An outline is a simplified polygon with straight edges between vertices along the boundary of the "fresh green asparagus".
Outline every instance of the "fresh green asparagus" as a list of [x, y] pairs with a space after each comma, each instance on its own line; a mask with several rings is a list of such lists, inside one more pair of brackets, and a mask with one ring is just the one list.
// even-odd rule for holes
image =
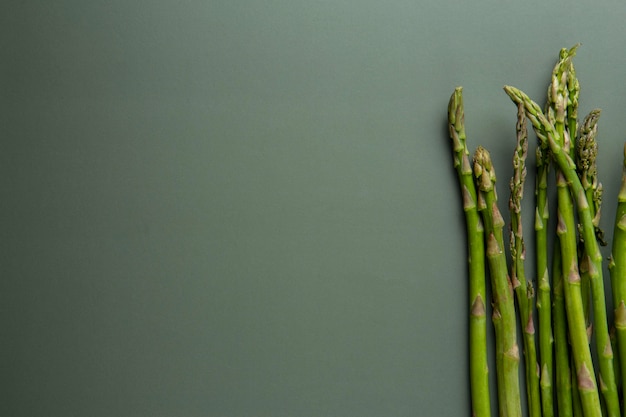
[[[578, 120], [580, 88], [573, 61], [580, 45], [561, 49], [550, 78], [546, 104], [543, 110], [521, 90], [511, 86], [504, 86], [505, 92], [517, 106], [517, 142], [514, 152], [509, 204], [510, 221], [508, 231], [509, 245], [505, 246], [505, 221], [498, 207], [495, 169], [488, 151], [479, 145], [471, 162], [466, 142], [462, 89], [457, 86], [448, 104], [448, 123], [465, 216], [469, 261], [469, 328], [470, 380], [473, 417], [490, 416], [491, 408], [489, 386], [487, 336], [487, 307], [490, 300], [495, 340], [494, 356], [499, 417], [521, 417], [522, 411], [530, 417], [626, 417], [626, 142], [624, 146], [621, 188], [617, 197], [617, 209], [613, 226], [612, 251], [608, 264], [611, 294], [605, 294], [603, 274], [604, 260], [600, 247], [607, 244], [600, 225], [603, 190], [598, 174], [598, 152], [597, 129], [600, 110], [592, 110], [582, 121]], [[534, 265], [532, 269], [535, 281], [526, 275], [526, 247], [522, 203], [527, 163], [535, 169]], [[528, 162], [529, 146], [526, 121], [530, 122], [536, 135], [535, 160]], [[612, 315], [607, 314], [607, 296], [611, 297]], [[555, 196], [557, 205], [553, 213], [549, 209]], [[556, 187], [555, 193], [549, 192], [553, 183]], [[556, 236], [550, 236], [550, 230], [556, 230]], [[524, 369], [524, 376], [520, 375], [520, 364]], [[548, 224], [555, 214], [554, 225]]]
[[469, 318], [470, 374], [473, 415], [477, 417], [487, 417], [491, 416], [487, 352], [486, 293], [486, 283], [484, 237], [483, 225], [477, 209], [477, 195], [473, 177], [473, 173], [466, 142], [462, 88], [455, 89], [449, 101], [448, 116], [450, 137], [452, 141], [454, 156], [454, 164], [459, 179], [465, 216], [468, 241], [469, 277]]
[[517, 338], [517, 327], [512, 285], [511, 281], [508, 275], [503, 235], [504, 221], [498, 208], [495, 188], [496, 174], [488, 151], [482, 147], [478, 147], [474, 156], [474, 174], [478, 188], [479, 198], [482, 202], [479, 206], [483, 221], [486, 239], [486, 255], [489, 266], [493, 296], [493, 303], [494, 315], [498, 315], [499, 324], [495, 326], [496, 336], [496, 361], [501, 367], [501, 373], [497, 372], [501, 416], [514, 417], [521, 416], [521, 409], [519, 375], [519, 367], [520, 359]]
[[[578, 217], [582, 224], [582, 235], [588, 258], [589, 271], [593, 300], [594, 327], [596, 332], [596, 342], [599, 358], [601, 385], [600, 387], [607, 406], [608, 416], [619, 416], [619, 403], [613, 365], [613, 353], [611, 348], [606, 311], [606, 306], [602, 275], [602, 256], [597, 243], [593, 221], [585, 192], [576, 171], [574, 163], [569, 154], [558, 141], [558, 134], [555, 128], [543, 114], [540, 108], [524, 93], [514, 87], [506, 86], [505, 91], [516, 104], [524, 103], [527, 116], [531, 122], [539, 138], [548, 142], [555, 162], [559, 167], [574, 199], [578, 210]], [[583, 365], [582, 357], [578, 357], [577, 365], [577, 372], [581, 397], [586, 390], [595, 391], [595, 385], [588, 382], [594, 377], [590, 374], [591, 368]], [[589, 407], [589, 403], [585, 404], [586, 398], [583, 398], [583, 406]], [[568, 268], [566, 261], [564, 258], [564, 268]], [[577, 278], [573, 275], [565, 280]], [[580, 345], [573, 350], [581, 350]], [[584, 362], [588, 362], [585, 354]], [[568, 309], [568, 321], [570, 321]], [[573, 268], [572, 263], [569, 268]]]
[[541, 417], [541, 405], [539, 383], [539, 367], [537, 358], [533, 309], [534, 292], [532, 286], [527, 281], [525, 273], [525, 247], [521, 211], [524, 186], [526, 175], [526, 160], [528, 149], [528, 142], [525, 113], [523, 105], [519, 105], [518, 110], [518, 120], [516, 125], [517, 143], [513, 158], [513, 175], [510, 182], [510, 194], [509, 205], [511, 221], [510, 226], [511, 279], [519, 307], [519, 316], [522, 326], [527, 402], [530, 417]]
[[[611, 276], [611, 283], [613, 295], [613, 301], [615, 308], [615, 317], [614, 321], [620, 362], [622, 395], [626, 398], [626, 290], [626, 143], [624, 149], [624, 164], [622, 170], [622, 174], [621, 187], [617, 198], [618, 202], [614, 225], [611, 262], [609, 267]], [[624, 405], [623, 415], [626, 415], [626, 405]]]

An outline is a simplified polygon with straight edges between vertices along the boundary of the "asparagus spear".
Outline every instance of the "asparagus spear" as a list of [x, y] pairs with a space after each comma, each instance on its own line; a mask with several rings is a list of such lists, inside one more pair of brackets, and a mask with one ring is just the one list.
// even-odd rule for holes
[[582, 405], [586, 415], [601, 415], [599, 398], [593, 373], [593, 365], [588, 343], [585, 320], [583, 310], [583, 300], [581, 295], [576, 248], [577, 241], [574, 214], [568, 187], [564, 176], [561, 171], [557, 171], [558, 219], [557, 233], [560, 241], [566, 313], [567, 317], [570, 343], [572, 344], [574, 364], [577, 371], [578, 389]]
[[[557, 376], [560, 393], [564, 398], [559, 398], [559, 411], [575, 417], [582, 416], [582, 407], [575, 374], [571, 374], [570, 365], [575, 368], [574, 358], [569, 357], [567, 350], [566, 320], [567, 322], [566, 306], [572, 307], [567, 302], [574, 293], [575, 297], [581, 297], [580, 290], [562, 279], [568, 274], [567, 270], [558, 271], [560, 298], [555, 317], [557, 321], [554, 327], [558, 337], [557, 346]], [[572, 88], [572, 101], [569, 86], [574, 86], [572, 75], [570, 71], [574, 66], [570, 64], [571, 59], [575, 54], [577, 46], [568, 50], [564, 48], [560, 51], [558, 60], [553, 70], [551, 81], [548, 89], [546, 109], [546, 118], [553, 125], [557, 135], [556, 139], [562, 147], [571, 148], [570, 126], [572, 122], [572, 115], [576, 110], [577, 97], [573, 97], [578, 90]], [[576, 230], [572, 227], [562, 227], [566, 224], [575, 224], [573, 211], [562, 210], [560, 206], [573, 204], [566, 190], [562, 190], [562, 174], [557, 166], [556, 172], [559, 222], [557, 232], [559, 236], [558, 243], [565, 240], [566, 244], [558, 244], [559, 252], [555, 254], [555, 264], [563, 265], [563, 257], [567, 262], [575, 260], [575, 253], [567, 251], [565, 255], [560, 251], [564, 248], [569, 248], [572, 242], [576, 242]], [[589, 298], [582, 290], [582, 297], [583, 307], [586, 307], [584, 301]], [[539, 148], [549, 148], [548, 144], [544, 141]], [[585, 325], [587, 315], [583, 315]], [[566, 220], [563, 216], [570, 216]]]
[[[551, 290], [548, 257], [548, 227], [549, 213], [547, 192], [548, 184], [548, 176], [550, 168], [550, 161], [549, 148], [546, 143], [539, 142], [536, 152], [536, 160], [537, 170], [535, 188], [536, 209], [535, 213], [536, 271], [538, 279], [537, 301], [536, 302], [539, 328], [539, 355], [541, 367], [541, 377], [540, 381], [542, 410], [543, 417], [550, 417], [554, 416], [553, 387], [554, 378], [553, 371], [553, 350], [554, 340], [553, 335]], [[559, 251], [554, 251], [556, 256]]]
[[[576, 159], [576, 147], [573, 145], [576, 139], [577, 125], [578, 102], [580, 87], [576, 76], [572, 58], [575, 56], [579, 43], [569, 50], [565, 48], [561, 49], [558, 61], [554, 68], [552, 80], [548, 95], [547, 119], [553, 124], [558, 135], [557, 139], [562, 147], [567, 149], [571, 158]], [[589, 318], [590, 284], [587, 264], [585, 260], [584, 252], [579, 250], [579, 268], [581, 275], [581, 288], [585, 321], [590, 332], [591, 328]]]
[[[585, 192], [590, 211], [593, 221], [596, 238], [601, 245], [607, 245], [603, 238], [603, 233], [599, 226], [601, 197], [602, 193], [602, 187], [597, 180], [597, 166], [596, 162], [597, 150], [597, 143], [595, 139], [597, 131], [597, 124], [600, 114], [600, 109], [595, 109], [587, 115], [581, 126], [575, 149], [574, 156], [578, 174]], [[584, 248], [584, 242], [581, 238], [579, 253], [579, 266], [581, 274], [584, 301], [585, 317], [590, 327], [589, 314], [590, 287], [591, 281], [589, 274], [588, 256]]]
[[495, 327], [496, 335], [496, 362], [501, 365], [501, 372], [497, 372], [501, 416], [517, 417], [521, 416], [520, 388], [519, 383], [519, 348], [517, 342], [517, 329], [512, 284], [507, 272], [507, 264], [504, 249], [503, 233], [504, 221], [498, 208], [495, 187], [496, 175], [487, 149], [480, 147], [476, 151], [474, 157], [474, 173], [479, 191], [479, 198], [483, 204], [479, 204], [485, 230], [486, 240], [486, 253], [489, 266], [492, 288], [494, 314], [499, 322]]
[[531, 417], [541, 417], [541, 406], [539, 384], [539, 366], [537, 361], [533, 307], [534, 292], [532, 286], [527, 282], [524, 263], [525, 251], [521, 213], [521, 205], [526, 174], [526, 159], [528, 148], [528, 143], [524, 105], [518, 105], [518, 118], [516, 127], [517, 135], [517, 143], [513, 158], [513, 176], [510, 182], [510, 194], [509, 205], [511, 220], [510, 227], [511, 279], [519, 307], [519, 315], [522, 326], [525, 363], [526, 386], [529, 415]]
[[[566, 329], [562, 281], [561, 262], [559, 250], [555, 250], [553, 263], [554, 273], [560, 279], [558, 287], [555, 287], [554, 316], [555, 323], [553, 336], [550, 276], [548, 269], [548, 237], [547, 226], [549, 215], [547, 193], [550, 162], [550, 150], [547, 141], [540, 140], [537, 147], [537, 173], [535, 187], [536, 204], [535, 221], [536, 251], [538, 284], [537, 308], [539, 319], [539, 346], [541, 365], [541, 390], [542, 412], [544, 417], [552, 417], [554, 413], [553, 392], [553, 345], [556, 345], [557, 363], [557, 372], [558, 408], [561, 415], [572, 416], [572, 399], [568, 348], [565, 330]], [[564, 48], [560, 50], [559, 59], [553, 69], [547, 94], [546, 113], [551, 123], [559, 125], [559, 131], [565, 136], [569, 129], [565, 127], [567, 118], [567, 127], [571, 126], [571, 116], [574, 112], [570, 110], [570, 104], [577, 106], [577, 94], [576, 84], [571, 81], [570, 72], [566, 71], [564, 59], [575, 54], [577, 46], [569, 50]], [[568, 105], [565, 112], [566, 101]]]
[[[567, 125], [570, 136], [574, 136], [578, 131], [578, 106], [580, 87], [574, 68], [573, 62], [570, 58], [570, 65], [567, 74], [567, 88], [568, 92], [567, 107]], [[575, 53], [580, 44], [578, 44], [569, 50]], [[568, 51], [567, 56], [573, 57], [574, 54]]]
[[569, 142], [569, 138], [566, 134], [566, 125], [569, 121], [566, 114], [569, 99], [568, 79], [570, 75], [569, 69], [572, 67], [571, 58], [575, 56], [578, 44], [569, 50], [564, 48], [560, 50], [559, 59], [553, 70], [551, 81], [548, 88], [546, 111], [546, 117], [553, 126], [562, 142]]
[[[567, 103], [566, 112], [565, 128], [560, 139], [565, 150], [567, 150], [571, 158], [575, 158], [575, 148], [574, 143], [576, 138], [579, 84], [575, 74], [572, 58], [578, 45], [569, 50], [561, 49], [560, 62], [569, 62], [569, 66], [565, 65], [565, 75], [564, 80], [566, 84], [564, 91], [565, 95], [564, 100], [560, 103]], [[583, 312], [589, 342], [591, 336], [591, 327], [589, 319], [590, 281], [586, 262], [581, 262], [580, 259], [585, 259], [583, 251], [580, 251], [578, 257], [579, 263], [578, 265], [581, 278], [580, 283], [581, 293], [583, 304]], [[583, 417], [584, 415], [581, 398], [575, 378], [572, 374], [572, 393], [573, 417]], [[569, 203], [573, 203], [570, 196]]]
[[[516, 103], [524, 103], [527, 115], [540, 139], [548, 142], [554, 159], [563, 174], [564, 178], [577, 202], [578, 215], [582, 223], [583, 238], [589, 261], [589, 272], [592, 290], [594, 319], [594, 326], [596, 330], [596, 340], [599, 356], [601, 389], [606, 403], [609, 416], [619, 416], [619, 406], [613, 364], [613, 355], [608, 331], [602, 274], [602, 258], [595, 235], [595, 228], [583, 187], [577, 175], [573, 161], [568, 154], [557, 141], [558, 135], [553, 125], [550, 124], [537, 105], [525, 94], [514, 87], [506, 86], [505, 90], [511, 99]], [[586, 364], [586, 355], [582, 356], [581, 346], [577, 346], [573, 342], [577, 367], [577, 372], [583, 407], [588, 410], [592, 398], [594, 404], [597, 390], [591, 370]], [[576, 320], [570, 320], [568, 308], [568, 319], [570, 326], [570, 334], [574, 333], [572, 324], [579, 326]], [[572, 273], [568, 279], [577, 279], [576, 274]], [[573, 263], [569, 270], [573, 272]]]
[[535, 190], [536, 207], [535, 216], [536, 268], [538, 280], [536, 303], [539, 328], [538, 343], [539, 348], [541, 404], [543, 417], [554, 417], [553, 387], [554, 377], [553, 372], [554, 367], [553, 350], [554, 341], [552, 319], [552, 307], [550, 277], [548, 269], [548, 232], [547, 228], [549, 216], [547, 193], [547, 185], [549, 169], [549, 160], [547, 150], [537, 149], [537, 172]]
[[469, 259], [469, 323], [470, 381], [473, 415], [477, 417], [491, 417], [487, 355], [486, 316], [485, 300], [486, 286], [484, 239], [483, 227], [480, 216], [477, 210], [477, 196], [466, 141], [466, 136], [464, 124], [464, 111], [461, 87], [457, 87], [450, 98], [448, 112], [449, 129], [454, 151], [454, 163], [460, 183], [466, 222]]
[[[614, 319], [621, 370], [622, 386], [623, 394], [626, 398], [626, 295], [626, 143], [624, 149], [624, 161], [621, 186], [618, 196], [618, 204], [615, 218], [611, 261], [609, 265], [615, 310], [615, 319]], [[626, 403], [623, 412], [626, 416]]]
[[590, 211], [593, 221], [596, 238], [601, 245], [606, 245], [602, 231], [599, 226], [601, 202], [603, 189], [601, 184], [598, 180], [596, 159], [597, 159], [598, 146], [596, 141], [597, 129], [597, 125], [601, 111], [600, 109], [593, 109], [586, 117], [580, 129], [580, 134], [576, 144], [576, 163], [579, 176], [589, 204]]
[[553, 289], [554, 293], [553, 296], [554, 303], [553, 307], [554, 327], [555, 367], [555, 376], [556, 404], [559, 417], [573, 417], [573, 409], [572, 377], [570, 365], [569, 344], [567, 337], [567, 320], [565, 307], [563, 275], [559, 240], [555, 240], [555, 248], [552, 267], [552, 274], [554, 282]]

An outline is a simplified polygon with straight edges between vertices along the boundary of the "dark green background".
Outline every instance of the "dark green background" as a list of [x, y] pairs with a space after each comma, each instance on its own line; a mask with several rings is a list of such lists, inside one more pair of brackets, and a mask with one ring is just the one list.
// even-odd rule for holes
[[155, 1], [8, 1], [0, 5], [0, 315], [0, 416], [177, 416], [241, 417], [334, 416], [469, 416], [467, 373], [465, 257], [462, 215], [445, 127], [446, 103], [455, 86], [464, 85], [470, 147], [483, 144], [492, 150], [503, 188], [507, 185], [516, 111], [500, 87], [513, 83], [541, 102], [559, 49], [582, 41], [576, 64], [582, 86], [581, 113], [602, 106], [600, 175], [605, 185], [604, 224], [610, 227], [620, 174], [626, 92], [625, 3], [616, 1], [442, 1], [303, 0]]

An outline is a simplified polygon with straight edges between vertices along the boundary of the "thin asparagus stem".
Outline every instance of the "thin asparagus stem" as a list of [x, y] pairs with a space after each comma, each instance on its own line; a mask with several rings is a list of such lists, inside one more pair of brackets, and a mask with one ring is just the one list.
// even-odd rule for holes
[[[615, 308], [615, 317], [614, 322], [616, 334], [620, 367], [622, 395], [626, 398], [626, 290], [626, 143], [624, 149], [624, 159], [621, 186], [618, 196], [618, 202], [614, 226], [611, 261], [609, 266], [613, 295], [613, 300]], [[624, 407], [623, 414], [626, 415], [626, 401]]]
[[[618, 352], [614, 357], [614, 370], [616, 378], [618, 392], [624, 393], [624, 388], [622, 382], [623, 374], [621, 367], [623, 366], [621, 358], [622, 353], [626, 353], [626, 350], [622, 351], [619, 344], [618, 339], [618, 332], [616, 327], [616, 322], [621, 321], [620, 325], [623, 324], [625, 319], [624, 315], [626, 315], [626, 309], [623, 307], [621, 307], [622, 303], [619, 304], [621, 305], [614, 309], [614, 318], [613, 325], [611, 328], [610, 336], [613, 352]], [[623, 403], [621, 407], [624, 407]]]
[[519, 315], [522, 326], [524, 354], [525, 360], [526, 389], [529, 417], [541, 417], [541, 405], [539, 383], [539, 366], [537, 361], [534, 318], [533, 313], [533, 302], [534, 298], [532, 286], [527, 283], [524, 264], [525, 250], [521, 212], [521, 206], [526, 175], [526, 160], [528, 149], [528, 141], [524, 105], [518, 105], [518, 119], [516, 127], [517, 135], [517, 143], [513, 158], [513, 176], [510, 182], [510, 194], [509, 205], [511, 220], [510, 229], [511, 279], [519, 307]]
[[468, 245], [469, 281], [469, 344], [470, 380], [473, 415], [477, 417], [491, 417], [487, 350], [487, 330], [485, 301], [486, 287], [484, 232], [482, 222], [477, 209], [477, 195], [466, 142], [462, 88], [458, 86], [450, 98], [448, 112], [449, 129], [454, 151], [454, 165], [458, 175], [461, 191], [465, 216]]
[[[601, 245], [607, 245], [603, 238], [603, 233], [599, 226], [601, 197], [602, 193], [602, 187], [597, 178], [597, 166], [596, 162], [597, 152], [597, 143], [595, 138], [597, 131], [597, 124], [600, 114], [600, 109], [595, 109], [588, 114], [580, 128], [579, 134], [573, 154], [576, 164], [578, 174], [585, 193], [593, 221], [596, 238]], [[584, 240], [579, 241], [579, 266], [581, 274], [585, 316], [588, 327], [591, 327], [589, 307], [591, 278], [589, 274], [590, 270], [588, 262], [589, 258], [584, 247]]]
[[[567, 74], [567, 88], [568, 92], [567, 97], [567, 128], [572, 140], [578, 131], [578, 105], [580, 90], [580, 85], [576, 75], [575, 69], [573, 64], [573, 60], [570, 59], [570, 65]], [[580, 43], [569, 50], [575, 52], [580, 45]], [[567, 55], [573, 58], [573, 54], [568, 52]]]
[[[584, 412], [580, 395], [574, 374], [572, 374], [572, 382], [571, 386], [572, 390], [572, 403], [573, 417], [584, 417]], [[601, 415], [606, 415], [603, 411]]]
[[503, 233], [504, 221], [498, 208], [495, 187], [496, 175], [487, 149], [480, 147], [476, 150], [474, 157], [474, 173], [479, 191], [479, 198], [484, 204], [479, 204], [485, 230], [486, 242], [486, 254], [489, 266], [492, 287], [494, 315], [498, 313], [500, 322], [495, 326], [497, 363], [501, 364], [502, 372], [497, 372], [499, 397], [502, 402], [500, 406], [501, 416], [516, 417], [521, 416], [520, 388], [519, 383], [519, 348], [517, 342], [517, 327], [512, 284], [507, 272], [507, 264], [504, 249]]
[[560, 244], [557, 238], [555, 244], [552, 268], [553, 284], [553, 298], [554, 302], [553, 307], [554, 327], [555, 367], [555, 378], [556, 404], [559, 417], [573, 417], [573, 406], [572, 377], [570, 365], [569, 343], [567, 336], [567, 320], [565, 308], [564, 288]]
[[576, 164], [580, 179], [587, 198], [597, 240], [602, 245], [606, 245], [604, 238], [603, 232], [599, 225], [601, 210], [602, 192], [603, 194], [602, 184], [598, 181], [597, 162], [598, 145], [596, 139], [598, 126], [597, 125], [601, 113], [601, 109], [593, 109], [586, 117], [581, 126], [579, 137], [576, 143]]
[[552, 307], [550, 279], [548, 257], [548, 229], [549, 213], [547, 192], [550, 163], [549, 148], [539, 143], [536, 153], [537, 172], [535, 186], [536, 209], [535, 214], [536, 271], [538, 279], [537, 299], [536, 303], [539, 328], [539, 353], [541, 372], [540, 385], [541, 389], [542, 417], [553, 417], [554, 413], [553, 387], [554, 381], [554, 369], [553, 348], [554, 342], [552, 320]]

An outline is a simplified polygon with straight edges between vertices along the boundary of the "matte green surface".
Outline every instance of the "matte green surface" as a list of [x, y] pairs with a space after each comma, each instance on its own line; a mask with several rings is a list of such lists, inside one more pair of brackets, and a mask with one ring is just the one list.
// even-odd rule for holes
[[604, 226], [610, 233], [620, 175], [626, 88], [623, 83], [626, 60], [623, 2], [405, 1], [260, 1], [4, 1], [0, 7], [0, 331], [0, 415], [9, 417], [102, 416], [316, 417], [327, 416], [470, 416], [466, 351], [466, 272], [462, 214], [445, 124], [448, 98], [456, 85], [464, 85], [469, 144], [487, 146], [496, 160], [502, 196], [506, 196], [515, 131], [515, 108], [501, 89], [504, 84], [516, 85], [541, 102], [559, 49], [583, 42], [575, 62], [581, 83], [581, 115], [595, 107], [604, 108], [600, 124], [600, 175], [605, 187]]

